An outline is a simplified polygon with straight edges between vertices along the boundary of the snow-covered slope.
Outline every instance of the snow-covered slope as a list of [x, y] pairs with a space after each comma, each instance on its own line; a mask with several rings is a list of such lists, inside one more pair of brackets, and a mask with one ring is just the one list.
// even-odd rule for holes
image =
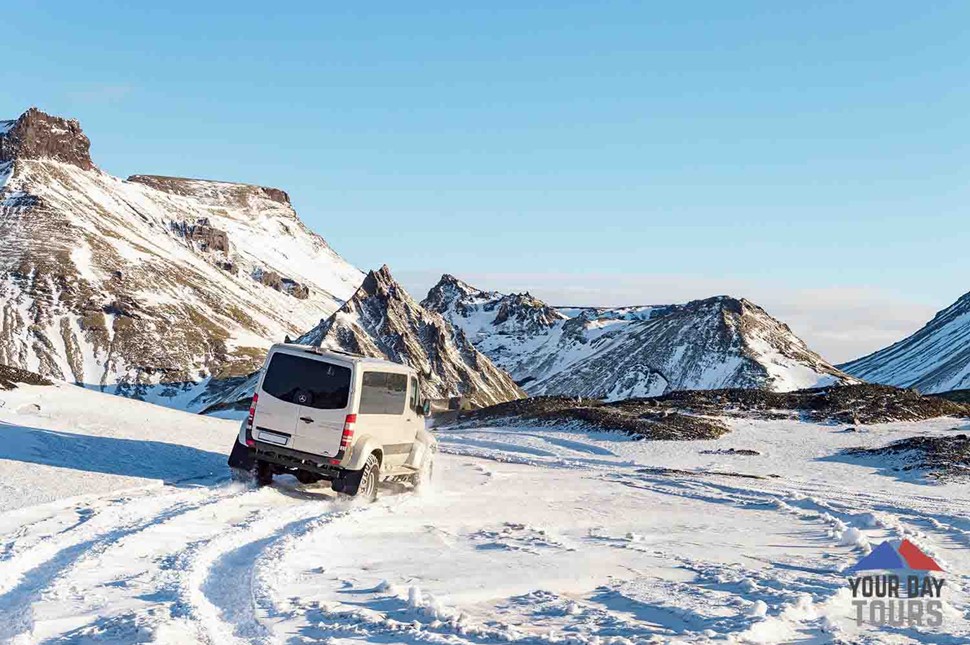
[[0, 362], [92, 387], [188, 409], [198, 409], [226, 377], [248, 374], [259, 365], [266, 347], [288, 334], [297, 335], [334, 312], [359, 284], [364, 276], [299, 221], [284, 191], [241, 184], [140, 175], [122, 181], [99, 170], [90, 160], [87, 140], [77, 123], [32, 110], [0, 127]]
[[[892, 470], [896, 461], [847, 457], [845, 448], [874, 448], [911, 436], [956, 437], [960, 419], [867, 425], [847, 434], [842, 427], [795, 420], [730, 419], [731, 432], [714, 441], [637, 441], [621, 434], [589, 433], [574, 427], [441, 427], [432, 487], [416, 495], [404, 484], [383, 485], [377, 503], [362, 504], [338, 498], [325, 485], [302, 486], [288, 476], [260, 489], [229, 483], [225, 457], [238, 425], [63, 385], [54, 387], [21, 386], [0, 397], [0, 643], [156, 643], [170, 645], [266, 643], [354, 643], [468, 645], [646, 645], [650, 643], [966, 643], [970, 637], [970, 593], [963, 573], [970, 570], [966, 515], [970, 491], [960, 480], [922, 484], [915, 473]], [[941, 626], [857, 624], [846, 572], [880, 542], [907, 538], [945, 568]]]
[[970, 388], [970, 293], [964, 295], [949, 307], [941, 311], [922, 328], [910, 336], [882, 350], [839, 366], [844, 371], [867, 381], [904, 387], [912, 387], [924, 393], [935, 393]]
[[611, 399], [662, 394], [672, 390], [736, 387], [783, 391], [854, 381], [813, 352], [784, 325], [752, 303], [724, 296], [678, 305], [601, 308], [568, 307], [558, 310], [527, 294], [506, 295], [481, 291], [447, 274], [431, 290], [422, 305], [442, 314], [465, 332], [477, 347], [508, 372], [531, 394], [560, 394], [605, 397]]
[[378, 271], [371, 271], [358, 290], [337, 313], [300, 338], [296, 342], [337, 349], [367, 356], [379, 357], [410, 365], [424, 375], [422, 382], [424, 396], [437, 399], [459, 396], [470, 405], [483, 406], [520, 398], [525, 395], [506, 373], [497, 367], [470, 343], [460, 328], [453, 327], [439, 315], [420, 306], [392, 277], [385, 265]]

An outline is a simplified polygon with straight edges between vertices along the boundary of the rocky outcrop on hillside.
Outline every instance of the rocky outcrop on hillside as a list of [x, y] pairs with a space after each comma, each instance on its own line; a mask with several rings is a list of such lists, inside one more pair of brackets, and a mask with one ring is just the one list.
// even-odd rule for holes
[[201, 218], [193, 223], [182, 221], [172, 222], [172, 229], [188, 242], [203, 252], [220, 252], [224, 254], [230, 254], [229, 240], [227, 232], [212, 227], [208, 218]]
[[19, 384], [30, 385], [51, 385], [52, 382], [38, 374], [6, 365], [0, 364], [0, 390], [10, 390], [16, 388]]
[[453, 327], [439, 315], [422, 307], [394, 280], [386, 265], [379, 270], [369, 272], [358, 290], [338, 312], [296, 341], [366, 356], [378, 357], [409, 365], [422, 374], [423, 396], [436, 399], [460, 396], [465, 404], [476, 406], [489, 405], [525, 396], [508, 375], [475, 349], [461, 330]]
[[49, 115], [35, 108], [30, 108], [17, 119], [12, 121], [0, 121], [0, 163], [12, 162], [16, 160], [50, 160], [75, 166], [84, 170], [90, 170], [95, 168], [90, 156], [90, 141], [81, 130], [80, 124], [76, 121]]
[[888, 347], [869, 355], [841, 365], [841, 369], [861, 379], [871, 382], [914, 388], [925, 393], [937, 393], [970, 388], [970, 293], [966, 293], [949, 307], [941, 311], [922, 328], [910, 336]]
[[[123, 182], [87, 162], [88, 141], [75, 122], [31, 110], [15, 121], [0, 122], [0, 141], [5, 161], [0, 167], [0, 356], [0, 362], [51, 377], [98, 387], [108, 391], [193, 410], [203, 407], [216, 381], [248, 374], [261, 365], [267, 346], [288, 334], [296, 336], [337, 310], [359, 285], [363, 275], [334, 252], [324, 240], [301, 224], [282, 190], [225, 182], [142, 175]], [[279, 289], [267, 287], [251, 277], [257, 269], [279, 275]]]

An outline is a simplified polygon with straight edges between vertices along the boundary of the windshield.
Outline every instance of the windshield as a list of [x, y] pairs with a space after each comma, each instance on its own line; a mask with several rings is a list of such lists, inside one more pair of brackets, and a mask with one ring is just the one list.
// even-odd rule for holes
[[347, 405], [349, 396], [351, 379], [351, 369], [346, 367], [285, 353], [275, 353], [270, 363], [262, 387], [263, 391], [280, 400], [318, 409], [344, 409]]

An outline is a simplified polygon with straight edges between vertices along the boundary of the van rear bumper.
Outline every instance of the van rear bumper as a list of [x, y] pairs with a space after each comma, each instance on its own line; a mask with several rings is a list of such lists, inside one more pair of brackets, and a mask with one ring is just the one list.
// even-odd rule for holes
[[255, 441], [254, 458], [289, 468], [298, 469], [312, 472], [320, 475], [325, 479], [337, 479], [344, 471], [341, 467], [322, 462], [326, 459], [320, 456], [262, 442]]

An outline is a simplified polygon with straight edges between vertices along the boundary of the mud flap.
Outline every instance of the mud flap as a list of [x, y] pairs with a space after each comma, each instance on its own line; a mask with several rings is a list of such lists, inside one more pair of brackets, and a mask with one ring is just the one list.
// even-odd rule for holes
[[255, 461], [254, 455], [255, 451], [239, 443], [238, 440], [234, 440], [232, 450], [228, 459], [228, 464], [231, 468], [235, 468], [244, 471], [249, 471], [254, 467]]
[[357, 494], [361, 483], [363, 473], [363, 469], [352, 471], [344, 471], [339, 478], [333, 480], [332, 487], [335, 492], [342, 493], [353, 496]]

